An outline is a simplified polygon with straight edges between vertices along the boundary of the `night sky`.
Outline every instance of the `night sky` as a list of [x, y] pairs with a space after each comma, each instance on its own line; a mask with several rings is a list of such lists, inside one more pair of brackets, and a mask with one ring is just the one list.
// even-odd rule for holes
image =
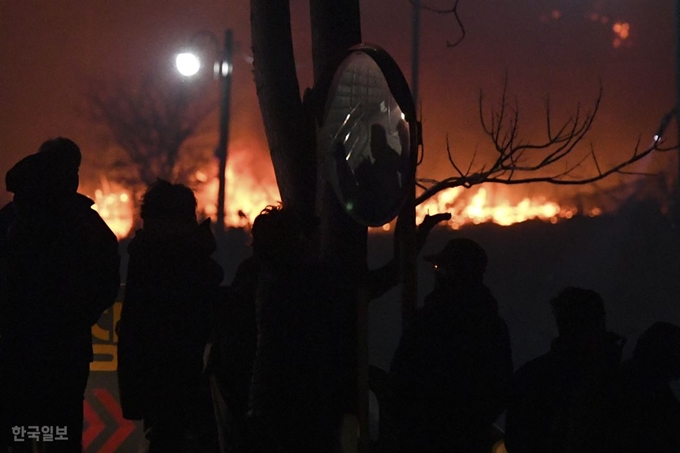
[[[519, 101], [525, 137], [541, 137], [543, 99], [549, 92], [557, 118], [574, 110], [577, 100], [586, 105], [593, 102], [601, 79], [604, 92], [602, 107], [590, 138], [604, 165], [629, 154], [640, 135], [644, 145], [656, 131], [660, 118], [674, 104], [672, 6], [671, 0], [462, 0], [459, 9], [467, 31], [466, 39], [456, 48], [446, 49], [446, 40], [455, 40], [460, 33], [453, 18], [426, 12], [422, 13], [421, 95], [426, 154], [419, 176], [438, 177], [447, 172], [444, 144], [448, 133], [456, 154], [465, 164], [478, 144], [481, 157], [488, 148], [479, 125], [477, 103], [480, 87], [491, 101], [499, 94], [505, 72], [509, 78], [509, 91]], [[234, 71], [232, 153], [246, 153], [264, 178], [273, 178], [256, 99], [250, 56], [249, 6], [247, 1], [173, 0], [0, 0], [0, 55], [3, 66], [0, 76], [0, 173], [4, 174], [20, 157], [33, 152], [44, 139], [60, 135], [72, 138], [81, 145], [85, 155], [83, 179], [97, 180], [96, 162], [106, 150], [84, 111], [82, 95], [90, 79], [106, 74], [135, 74], [160, 66], [172, 71], [173, 54], [197, 31], [205, 28], [219, 35], [227, 28], [233, 28], [237, 45], [237, 58]], [[410, 80], [411, 6], [407, 0], [362, 0], [363, 40], [383, 46], [393, 55]], [[302, 89], [311, 83], [311, 60], [307, 1], [292, 0], [294, 36]], [[643, 162], [638, 170], [658, 169], [672, 161], [657, 158]], [[615, 23], [628, 23], [627, 37], [616, 44]], [[451, 7], [452, 1], [432, 0], [423, 2], [432, 7]], [[214, 135], [204, 145], [212, 149], [218, 134], [214, 117]], [[525, 193], [549, 190], [540, 186], [517, 189]], [[10, 195], [0, 190], [0, 201], [7, 201]], [[671, 126], [669, 140], [675, 140]]]

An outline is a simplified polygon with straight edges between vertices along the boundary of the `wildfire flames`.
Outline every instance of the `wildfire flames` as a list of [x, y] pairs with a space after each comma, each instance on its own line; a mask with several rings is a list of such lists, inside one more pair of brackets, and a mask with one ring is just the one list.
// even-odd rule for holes
[[[505, 226], [534, 219], [538, 219], [555, 223], [561, 219], [569, 219], [578, 213], [576, 208], [562, 206], [556, 202], [541, 197], [525, 198], [515, 205], [500, 196], [492, 196], [484, 186], [478, 188], [466, 189], [460, 187], [444, 190], [417, 207], [416, 214], [419, 223], [428, 214], [448, 212], [453, 216], [447, 225], [453, 229], [458, 229], [465, 225], [491, 222]], [[227, 168], [226, 225], [233, 227], [245, 227], [251, 224], [265, 206], [278, 204], [280, 199], [278, 190], [275, 184], [257, 178], [236, 162]], [[133, 226], [134, 212], [134, 205], [131, 194], [120, 186], [110, 182], [103, 178], [100, 187], [94, 192], [95, 208], [120, 240], [129, 235]], [[198, 203], [198, 212], [207, 217], [215, 217], [218, 184], [217, 177], [208, 178], [209, 172], [196, 172], [195, 178], [200, 184], [195, 191]], [[582, 214], [593, 216], [601, 214], [601, 209], [595, 208]], [[392, 226], [385, 224], [381, 229], [388, 232]], [[240, 168], [238, 174], [234, 168]]]
[[[251, 171], [252, 167], [245, 159], [245, 153], [236, 153], [227, 166], [226, 183], [227, 181], [225, 224], [231, 227], [246, 227], [252, 224], [255, 218], [266, 206], [279, 204], [280, 197], [276, 183], [260, 179]], [[128, 237], [134, 224], [135, 206], [132, 194], [124, 188], [102, 177], [99, 188], [92, 193], [88, 193], [95, 202], [94, 208], [101, 216], [119, 239]], [[191, 184], [197, 199], [197, 209], [200, 217], [210, 217], [214, 219], [217, 213], [218, 180], [216, 176], [211, 177], [208, 175], [216, 173], [216, 169], [205, 169], [194, 174], [195, 184]]]
[[443, 191], [418, 206], [416, 210], [418, 223], [428, 214], [448, 212], [452, 215], [449, 225], [452, 229], [457, 229], [466, 224], [477, 224], [491, 222], [505, 226], [534, 219], [540, 219], [555, 223], [561, 218], [569, 219], [576, 214], [576, 209], [561, 207], [558, 203], [541, 198], [525, 198], [516, 205], [512, 205], [509, 201], [492, 199], [488, 195], [487, 189], [482, 186], [470, 197], [463, 193], [468, 190], [476, 190], [457, 187]]
[[[252, 173], [246, 162], [240, 162], [238, 153], [229, 163], [226, 174], [226, 197], [225, 222], [228, 227], [246, 227], [251, 225], [257, 215], [268, 205], [277, 205], [281, 202], [278, 188], [274, 182], [261, 179]], [[214, 218], [217, 212], [217, 199], [219, 186], [217, 177], [208, 179], [207, 174], [203, 172], [198, 172], [195, 176], [197, 180], [204, 183], [195, 191], [198, 204], [198, 210], [206, 216]]]
[[132, 204], [132, 198], [129, 192], [120, 186], [111, 183], [105, 178], [101, 178], [101, 188], [96, 189], [94, 193], [93, 199], [95, 203], [92, 208], [100, 214], [110, 228], [116, 235], [120, 239], [126, 237], [130, 232], [133, 226], [133, 222], [134, 214]]

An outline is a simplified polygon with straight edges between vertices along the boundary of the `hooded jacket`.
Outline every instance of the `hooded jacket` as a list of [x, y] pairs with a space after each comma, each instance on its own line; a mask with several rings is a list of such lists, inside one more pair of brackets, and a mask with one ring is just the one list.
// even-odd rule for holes
[[122, 410], [127, 419], [140, 419], [172, 395], [190, 394], [199, 387], [202, 377], [204, 347], [211, 332], [211, 307], [223, 276], [222, 268], [209, 256], [217, 248], [207, 223], [187, 231], [170, 234], [159, 232], [139, 230], [127, 248], [130, 256], [125, 294], [119, 327], [119, 381]]
[[54, 361], [67, 363], [71, 360], [92, 361], [91, 327], [115, 299], [120, 284], [118, 244], [115, 236], [97, 213], [91, 209], [93, 201], [81, 194], [74, 194], [44, 212], [45, 222], [19, 216], [12, 224], [7, 235], [2, 256], [2, 294], [0, 298], [0, 333], [2, 337], [0, 349], [6, 358], [16, 357], [37, 362]]

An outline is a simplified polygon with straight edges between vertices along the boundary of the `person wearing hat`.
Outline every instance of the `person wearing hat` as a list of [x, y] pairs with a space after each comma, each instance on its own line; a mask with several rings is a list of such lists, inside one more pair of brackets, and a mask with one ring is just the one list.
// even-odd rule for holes
[[115, 301], [120, 282], [117, 238], [92, 207], [93, 201], [77, 192], [79, 180], [80, 150], [74, 142], [64, 137], [44, 142], [38, 153], [27, 156], [16, 164], [6, 175], [6, 189], [14, 194], [12, 212], [13, 218], [4, 228], [0, 258], [0, 388], [0, 437], [3, 443], [18, 448], [29, 443], [15, 443], [11, 427], [46, 426], [67, 426], [67, 440], [44, 443], [44, 452], [80, 452], [83, 423], [83, 398], [89, 372], [89, 363], [93, 360], [91, 329], [105, 309]]
[[507, 326], [498, 313], [498, 304], [488, 288], [482, 283], [487, 263], [487, 255], [482, 247], [471, 239], [457, 238], [449, 241], [440, 253], [424, 258], [434, 265], [435, 277], [434, 290], [427, 296], [410, 329], [404, 333], [392, 362], [390, 373], [391, 401], [389, 410], [402, 452], [439, 452], [443, 451], [473, 453], [489, 451], [496, 438], [493, 424], [505, 408], [507, 388], [513, 370], [509, 335]]
[[[7, 190], [14, 193], [19, 192], [24, 195], [27, 191], [19, 188], [32, 184], [42, 184], [42, 187], [29, 188], [28, 192], [36, 192], [38, 196], [45, 195], [45, 191], [49, 183], [44, 177], [64, 180], [63, 184], [58, 182], [56, 184], [74, 192], [77, 190], [79, 180], [78, 171], [81, 161], [81, 155], [79, 147], [69, 139], [61, 137], [44, 142], [38, 149], [38, 153], [44, 153], [48, 156], [34, 157], [29, 155], [8, 172], [6, 182]], [[0, 235], [6, 236], [11, 226], [17, 218], [16, 203], [12, 201], [0, 209]], [[40, 175], [40, 179], [26, 177], [27, 172], [35, 174], [35, 167], [42, 164], [47, 167]], [[51, 185], [55, 185], [55, 180]]]
[[[519, 368], [513, 377], [505, 425], [505, 445], [508, 452], [519, 453], [613, 451], [617, 450], [590, 449], [586, 446], [592, 439], [601, 437], [599, 422], [604, 395], [608, 390], [621, 360], [625, 339], [613, 332], [607, 330], [604, 302], [601, 296], [593, 290], [576, 287], [566, 287], [550, 301], [558, 330], [558, 336], [552, 340], [549, 352], [531, 360]], [[634, 451], [655, 451], [646, 449]]]

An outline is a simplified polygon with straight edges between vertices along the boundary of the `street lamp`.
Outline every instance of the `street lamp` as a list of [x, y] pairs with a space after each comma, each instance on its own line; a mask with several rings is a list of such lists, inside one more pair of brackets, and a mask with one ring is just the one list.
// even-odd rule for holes
[[178, 70], [183, 76], [190, 77], [195, 75], [199, 72], [200, 68], [200, 59], [194, 54], [190, 52], [185, 52], [177, 55], [176, 60], [176, 66]]
[[[200, 38], [208, 38], [218, 52], [219, 57], [214, 63], [214, 74], [220, 81], [220, 104], [219, 143], [215, 150], [215, 156], [219, 159], [218, 174], [217, 227], [217, 233], [223, 233], [225, 228], [226, 172], [226, 166], [228, 153], [230, 110], [231, 77], [233, 64], [233, 38], [231, 30], [225, 30], [223, 47], [221, 49], [218, 39], [211, 31], [200, 31], [193, 35], [189, 42], [189, 48], [195, 47], [195, 45]], [[175, 61], [177, 69], [183, 76], [190, 77], [198, 74], [201, 68], [200, 58], [194, 53], [189, 51], [178, 54]]]

